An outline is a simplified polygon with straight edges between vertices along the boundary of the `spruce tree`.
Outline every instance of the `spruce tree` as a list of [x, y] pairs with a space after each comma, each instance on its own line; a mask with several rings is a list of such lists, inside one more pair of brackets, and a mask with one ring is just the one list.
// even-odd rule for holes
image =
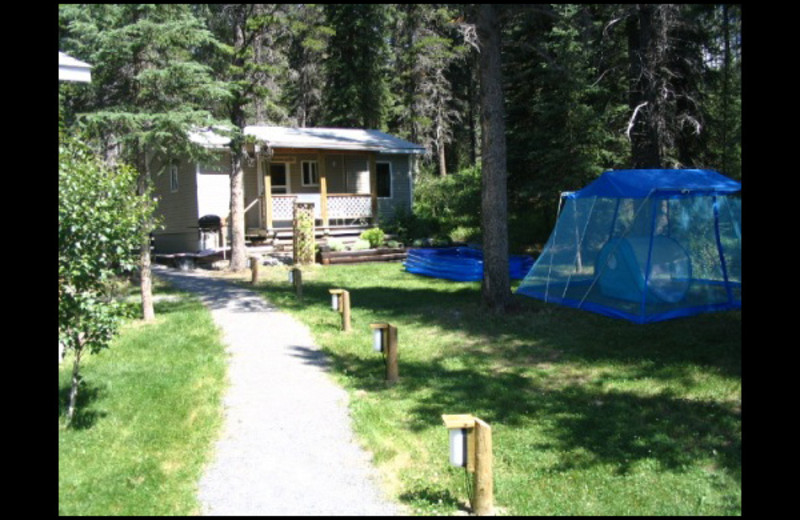
[[457, 44], [456, 25], [452, 22], [456, 17], [454, 12], [448, 5], [434, 4], [403, 4], [402, 13], [403, 73], [406, 93], [405, 104], [402, 108], [404, 123], [409, 129], [410, 139], [436, 155], [440, 175], [446, 175], [447, 171], [445, 147], [453, 140], [453, 128], [463, 117], [453, 106], [453, 90], [449, 74], [452, 64], [465, 58], [466, 46]]
[[390, 6], [386, 4], [326, 4], [325, 9], [327, 25], [335, 32], [330, 39], [328, 54], [325, 64], [326, 85], [323, 95], [323, 125], [346, 128], [384, 129], [389, 97], [387, 76], [388, 52], [387, 32], [389, 28], [388, 19]]
[[220, 41], [226, 44], [228, 51], [224, 56], [215, 58], [215, 68], [220, 78], [228, 84], [231, 94], [225, 109], [231, 128], [230, 152], [231, 156], [230, 199], [231, 251], [230, 270], [243, 271], [247, 266], [245, 234], [244, 195], [244, 165], [246, 161], [244, 127], [252, 123], [263, 123], [282, 124], [287, 122], [286, 110], [280, 103], [281, 93], [279, 88], [283, 85], [287, 64], [286, 57], [285, 4], [210, 4], [201, 8], [210, 28]]
[[[138, 189], [142, 197], [148, 191], [153, 176], [161, 173], [172, 160], [181, 157], [200, 157], [204, 152], [189, 141], [189, 132], [194, 128], [208, 126], [217, 122], [210, 110], [227, 98], [228, 92], [222, 84], [213, 80], [209, 67], [197, 61], [195, 53], [198, 48], [218, 45], [213, 36], [186, 4], [70, 4], [60, 6], [60, 47], [66, 51], [74, 51], [93, 65], [93, 79], [86, 96], [75, 103], [79, 124], [103, 143], [104, 153], [110, 164], [121, 158], [135, 167], [139, 174]], [[149, 240], [144, 240], [141, 246], [140, 270], [143, 319], [154, 319], [152, 299]]]

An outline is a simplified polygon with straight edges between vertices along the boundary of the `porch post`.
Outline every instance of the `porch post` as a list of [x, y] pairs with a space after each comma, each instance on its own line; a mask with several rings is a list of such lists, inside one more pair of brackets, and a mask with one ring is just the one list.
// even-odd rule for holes
[[263, 178], [264, 180], [263, 206], [265, 213], [264, 221], [266, 226], [266, 230], [268, 235], [272, 232], [273, 222], [273, 203], [271, 193], [271, 162], [267, 159], [267, 171]]
[[319, 177], [320, 191], [320, 201], [321, 223], [323, 234], [327, 235], [329, 231], [328, 204], [328, 198], [327, 181], [325, 159], [322, 153], [317, 153], [317, 161]]
[[377, 187], [376, 160], [375, 161], [376, 152], [370, 152], [368, 157], [370, 186], [371, 202], [372, 222], [373, 226], [377, 226], [378, 222], [378, 210]]
[[260, 191], [259, 194], [261, 204], [259, 210], [259, 223], [262, 227], [266, 225], [266, 218], [265, 207], [263, 179], [262, 157], [260, 147], [256, 145], [256, 167], [257, 185]]

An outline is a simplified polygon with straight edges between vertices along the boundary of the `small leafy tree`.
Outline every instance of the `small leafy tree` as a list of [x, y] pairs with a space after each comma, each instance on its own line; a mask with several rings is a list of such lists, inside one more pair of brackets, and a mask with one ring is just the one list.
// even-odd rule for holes
[[74, 416], [80, 380], [80, 365], [83, 354], [87, 351], [96, 353], [106, 348], [117, 331], [124, 308], [110, 296], [114, 278], [136, 268], [139, 246], [149, 233], [146, 223], [153, 223], [153, 210], [152, 197], [137, 196], [137, 172], [128, 166], [121, 165], [111, 168], [76, 138], [62, 135], [59, 147], [59, 252], [58, 287], [59, 342], [65, 350], [74, 353], [72, 379], [66, 421], [69, 427]]

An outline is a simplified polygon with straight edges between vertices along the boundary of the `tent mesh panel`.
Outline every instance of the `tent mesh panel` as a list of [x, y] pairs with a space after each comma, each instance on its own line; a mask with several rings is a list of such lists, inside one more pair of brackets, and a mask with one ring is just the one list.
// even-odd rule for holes
[[686, 196], [653, 194], [644, 198], [625, 198], [599, 197], [567, 198], [556, 225], [542, 253], [518, 289], [518, 293], [548, 301], [644, 323], [716, 310], [739, 308], [741, 304], [741, 200], [737, 195], [705, 194]]

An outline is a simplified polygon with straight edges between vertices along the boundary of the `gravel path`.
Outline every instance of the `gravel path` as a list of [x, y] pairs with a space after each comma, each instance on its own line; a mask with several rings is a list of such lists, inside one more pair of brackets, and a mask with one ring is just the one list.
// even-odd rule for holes
[[382, 496], [368, 455], [354, 442], [347, 410], [347, 393], [329, 379], [326, 359], [314, 344], [308, 329], [252, 292], [199, 271], [185, 272], [154, 266], [155, 274], [180, 289], [197, 292], [222, 330], [229, 357], [229, 387], [224, 399], [225, 423], [212, 460], [200, 482], [198, 495], [205, 515], [376, 516], [403, 515], [402, 508]]

